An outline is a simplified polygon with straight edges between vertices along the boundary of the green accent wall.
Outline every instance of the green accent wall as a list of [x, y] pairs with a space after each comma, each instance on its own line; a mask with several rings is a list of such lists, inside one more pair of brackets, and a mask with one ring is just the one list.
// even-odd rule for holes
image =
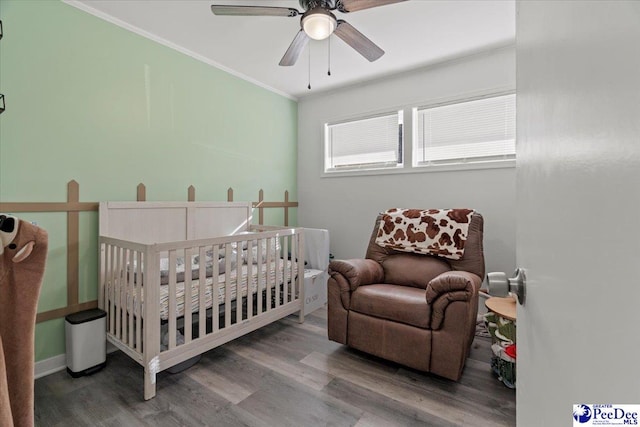
[[[4, 37], [0, 42], [0, 93], [5, 94], [6, 110], [0, 117], [0, 202], [66, 201], [66, 183], [74, 178], [80, 185], [80, 201], [135, 201], [137, 185], [142, 182], [147, 185], [147, 200], [186, 200], [188, 185], [195, 185], [197, 200], [226, 200], [227, 188], [233, 187], [235, 200], [257, 201], [259, 188], [264, 189], [266, 201], [282, 200], [285, 189], [289, 191], [291, 200], [297, 200], [296, 176], [297, 164], [297, 102], [260, 87], [58, 1], [46, 0], [0, 0], [0, 16], [4, 29]], [[66, 216], [60, 213], [24, 214], [14, 212], [20, 217], [36, 222], [50, 233], [50, 250], [38, 310], [42, 312], [66, 305]], [[97, 297], [97, 213], [81, 213], [80, 218], [80, 302]], [[65, 352], [63, 321], [59, 319], [38, 324], [36, 330], [36, 360], [42, 360]], [[282, 223], [282, 214], [280, 210], [265, 215], [269, 223]], [[293, 209], [289, 216], [295, 224], [296, 213]]]

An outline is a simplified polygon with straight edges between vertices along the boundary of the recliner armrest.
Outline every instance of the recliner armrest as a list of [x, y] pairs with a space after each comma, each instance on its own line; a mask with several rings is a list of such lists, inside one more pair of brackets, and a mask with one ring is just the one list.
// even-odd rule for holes
[[458, 291], [464, 291], [469, 293], [469, 296], [475, 294], [480, 287], [482, 281], [481, 278], [474, 274], [469, 272], [459, 271], [448, 271], [439, 275], [430, 281], [426, 288], [426, 297], [427, 303], [431, 304], [442, 294]]
[[363, 285], [378, 283], [382, 282], [384, 277], [384, 272], [382, 266], [376, 261], [369, 259], [352, 259], [348, 260], [335, 260], [330, 262], [329, 269], [329, 274], [339, 273], [347, 280], [351, 291], [354, 291], [358, 286]]
[[480, 277], [470, 272], [458, 271], [448, 271], [431, 280], [427, 286], [426, 291], [426, 302], [432, 306], [432, 316], [431, 327], [435, 330], [439, 329], [444, 319], [444, 313], [448, 305], [454, 301], [470, 301], [477, 293], [482, 281]]

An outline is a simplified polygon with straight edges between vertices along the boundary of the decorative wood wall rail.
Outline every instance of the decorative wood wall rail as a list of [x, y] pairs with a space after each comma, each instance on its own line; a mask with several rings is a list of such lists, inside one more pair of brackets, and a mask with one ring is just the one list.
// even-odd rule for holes
[[[67, 184], [67, 202], [0, 202], [0, 212], [11, 213], [56, 212], [67, 214], [67, 305], [68, 306], [36, 314], [38, 323], [62, 317], [80, 311], [98, 307], [97, 300], [79, 303], [79, 212], [97, 212], [100, 204], [96, 202], [79, 202], [79, 185], [74, 179]], [[289, 226], [289, 208], [298, 207], [298, 203], [289, 201], [289, 193], [285, 190], [284, 197], [284, 202], [264, 202], [264, 192], [260, 188], [257, 202], [252, 202], [253, 207], [259, 210], [258, 224], [264, 225], [264, 208], [284, 208], [284, 225]], [[146, 201], [146, 186], [142, 183], [137, 186], [137, 201]], [[196, 201], [196, 191], [194, 186], [189, 186], [187, 190], [187, 201]], [[227, 193], [227, 201], [233, 201], [233, 188], [228, 188]]]

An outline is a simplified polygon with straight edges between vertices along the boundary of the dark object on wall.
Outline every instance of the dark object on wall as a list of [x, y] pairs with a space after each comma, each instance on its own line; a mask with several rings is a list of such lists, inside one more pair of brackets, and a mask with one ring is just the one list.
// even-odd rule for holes
[[2, 22], [0, 19], [0, 40], [1, 40], [3, 36], [3, 31]]

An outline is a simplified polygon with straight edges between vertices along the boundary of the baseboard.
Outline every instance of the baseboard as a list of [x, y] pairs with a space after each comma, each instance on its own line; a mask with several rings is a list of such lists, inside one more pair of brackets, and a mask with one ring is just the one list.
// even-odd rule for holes
[[43, 377], [60, 371], [66, 369], [66, 354], [61, 354], [56, 356], [36, 362], [35, 365], [35, 379]]
[[[57, 355], [50, 358], [39, 361], [35, 363], [34, 374], [35, 379], [36, 379], [61, 371], [67, 369], [66, 362], [66, 354], [62, 353], [64, 354]], [[107, 341], [107, 354], [111, 353], [119, 349]]]

